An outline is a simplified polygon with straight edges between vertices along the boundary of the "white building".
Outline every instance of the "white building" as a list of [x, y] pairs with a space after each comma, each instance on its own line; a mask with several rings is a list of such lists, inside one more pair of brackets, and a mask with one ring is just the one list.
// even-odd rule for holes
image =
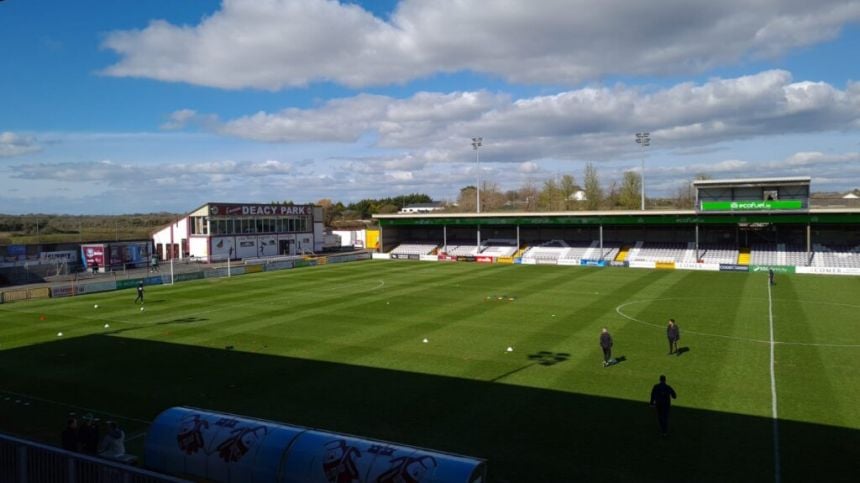
[[441, 202], [432, 202], [430, 203], [418, 203], [407, 205], [400, 210], [399, 213], [429, 213], [442, 210], [444, 207]]
[[321, 207], [309, 205], [212, 203], [207, 203], [152, 234], [156, 255], [162, 260], [192, 258], [207, 260], [220, 260], [296, 254], [321, 251], [323, 246], [323, 216]]

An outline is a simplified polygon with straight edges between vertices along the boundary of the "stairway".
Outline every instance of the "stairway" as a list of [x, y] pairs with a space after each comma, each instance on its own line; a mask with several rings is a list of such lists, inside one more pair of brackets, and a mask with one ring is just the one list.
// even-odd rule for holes
[[738, 265], [749, 265], [751, 256], [749, 248], [741, 248], [738, 255], [737, 262]]
[[629, 246], [622, 246], [615, 258], [614, 261], [622, 262], [626, 260], [629, 252], [630, 248]]

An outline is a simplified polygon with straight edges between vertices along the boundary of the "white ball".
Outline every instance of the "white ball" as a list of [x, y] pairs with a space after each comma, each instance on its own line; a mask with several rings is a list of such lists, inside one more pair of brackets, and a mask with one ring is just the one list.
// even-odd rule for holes
[[424, 338], [422, 342], [424, 343], [428, 343], [430, 341], [426, 338]]
[[100, 308], [99, 307], [98, 304], [95, 304], [94, 307], [96, 309]]
[[107, 324], [104, 324], [104, 328], [108, 328], [110, 327], [109, 324], [105, 323]]
[[57, 335], [58, 337], [62, 337], [63, 335], [63, 333], [62, 332], [58, 332]]
[[144, 307], [140, 307], [140, 311], [144, 311]]
[[513, 352], [513, 348], [509, 346], [506, 351], [509, 352]]

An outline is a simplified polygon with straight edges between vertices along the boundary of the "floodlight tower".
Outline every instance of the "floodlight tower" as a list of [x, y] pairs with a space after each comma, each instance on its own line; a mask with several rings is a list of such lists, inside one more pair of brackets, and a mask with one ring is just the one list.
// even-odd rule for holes
[[635, 142], [639, 144], [643, 150], [641, 160], [640, 180], [641, 186], [641, 210], [645, 211], [645, 178], [644, 174], [645, 164], [645, 148], [650, 146], [650, 142], [651, 140], [649, 132], [640, 132], [635, 134]]
[[477, 176], [476, 197], [476, 212], [480, 214], [480, 174], [479, 153], [479, 149], [482, 145], [482, 137], [472, 137], [472, 146], [475, 151], [476, 155]]

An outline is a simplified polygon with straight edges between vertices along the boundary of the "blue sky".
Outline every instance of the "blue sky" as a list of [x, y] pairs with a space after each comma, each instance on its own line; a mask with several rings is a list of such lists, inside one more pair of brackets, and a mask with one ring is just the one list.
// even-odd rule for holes
[[[841, 191], [860, 187], [860, 90], [856, 53], [860, 43], [860, 1], [823, 1], [807, 6], [772, 0], [720, 2], [720, 6], [661, 0], [640, 6], [620, 1], [545, 0], [538, 10], [528, 1], [402, 0], [340, 2], [323, 0], [183, 0], [114, 1], [6, 0], [0, 3], [0, 192], [0, 213], [109, 213], [188, 210], [206, 201], [343, 200], [425, 191], [437, 199], [452, 199], [478, 176], [507, 190], [568, 173], [580, 179], [586, 162], [595, 162], [605, 186], [640, 164], [633, 132], [651, 130], [654, 144], [646, 153], [649, 194], [670, 195], [699, 172], [715, 177], [811, 175], [816, 190]], [[484, 136], [480, 168], [476, 168], [469, 137]]]

